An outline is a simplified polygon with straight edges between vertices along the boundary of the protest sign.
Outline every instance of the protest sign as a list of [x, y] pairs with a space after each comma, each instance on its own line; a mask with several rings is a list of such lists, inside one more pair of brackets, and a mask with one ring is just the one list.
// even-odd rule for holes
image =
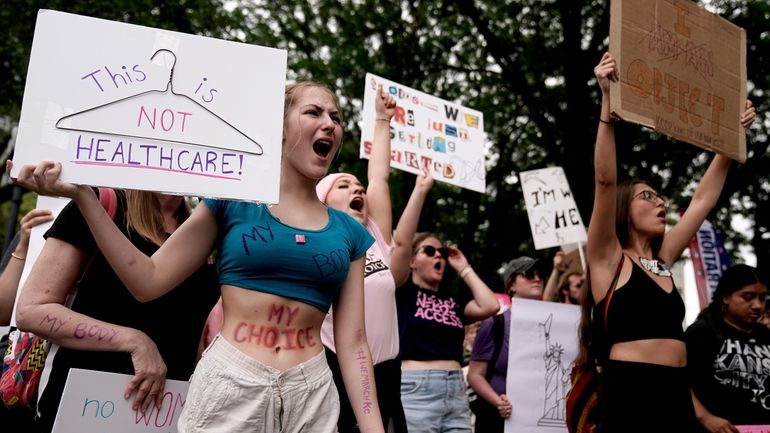
[[519, 178], [521, 184], [530, 225], [536, 249], [543, 249], [555, 246], [578, 243], [587, 240], [586, 231], [572, 195], [567, 179], [561, 166], [521, 172]]
[[185, 404], [189, 383], [184, 381], [166, 379], [161, 407], [152, 405], [144, 412], [132, 409], [134, 394], [128, 401], [122, 397], [128, 382], [133, 376], [74, 368], [70, 369], [57, 414], [52, 433], [102, 433], [108, 431], [112, 433], [138, 433], [142, 432], [161, 433], [176, 433], [179, 416]]
[[611, 4], [610, 37], [610, 51], [618, 63], [619, 81], [610, 85], [611, 111], [619, 118], [653, 128], [666, 135], [727, 156], [742, 162], [746, 159], [745, 134], [739, 120], [747, 94], [746, 81], [746, 35], [743, 29], [687, 0], [647, 0], [643, 1], [613, 0]]
[[739, 425], [735, 426], [740, 433], [770, 433], [770, 425]]
[[45, 10], [38, 14], [22, 108], [12, 176], [16, 176], [22, 164], [51, 159], [63, 163], [62, 179], [73, 183], [255, 201], [278, 202], [286, 62], [286, 51]]
[[362, 134], [360, 152], [361, 158], [369, 158], [374, 133], [375, 115], [374, 99], [379, 85], [397, 101], [396, 113], [390, 123], [391, 147], [391, 167], [416, 174], [423, 174], [423, 167], [428, 167], [433, 177], [437, 180], [483, 193], [485, 189], [484, 126], [482, 113], [419, 91], [372, 74], [367, 74], [365, 81]]
[[706, 308], [712, 298], [717, 285], [724, 271], [730, 267], [730, 258], [716, 229], [708, 220], [704, 220], [700, 228], [690, 241], [688, 247], [691, 255], [699, 301], [700, 309]]
[[506, 380], [507, 394], [514, 410], [505, 423], [505, 432], [528, 433], [546, 433], [567, 432], [566, 421], [566, 397], [571, 387], [570, 375], [578, 349], [578, 330], [581, 307], [553, 302], [538, 301], [519, 298], [512, 298], [510, 340], [517, 344], [509, 344], [508, 370]]

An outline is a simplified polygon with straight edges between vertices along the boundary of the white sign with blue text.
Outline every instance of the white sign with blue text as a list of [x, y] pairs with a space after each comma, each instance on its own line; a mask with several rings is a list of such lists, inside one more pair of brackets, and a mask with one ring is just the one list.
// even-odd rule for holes
[[570, 244], [574, 244], [586, 241], [587, 237], [586, 230], [573, 197], [565, 173], [561, 167], [551, 167], [547, 168], [521, 172], [519, 176], [531, 229], [536, 250]]
[[53, 160], [63, 163], [62, 179], [72, 183], [254, 201], [277, 202], [278, 198], [287, 53], [281, 50], [46, 10], [38, 12], [20, 120], [12, 176], [16, 176], [22, 164]]
[[112, 433], [176, 433], [178, 418], [185, 404], [189, 383], [184, 381], [166, 379], [161, 407], [152, 405], [144, 412], [132, 409], [134, 394], [128, 401], [122, 397], [128, 382], [133, 376], [74, 368], [70, 370], [56, 418], [52, 433], [102, 433], [108, 431]]
[[415, 174], [422, 174], [424, 168], [428, 168], [435, 179], [457, 186], [484, 193], [486, 172], [484, 151], [485, 143], [483, 116], [481, 112], [447, 101], [375, 75], [367, 73], [365, 81], [362, 134], [360, 149], [360, 158], [368, 158], [373, 144], [374, 125], [376, 116], [374, 101], [379, 85], [396, 100], [397, 106], [390, 124], [391, 146], [391, 167]]

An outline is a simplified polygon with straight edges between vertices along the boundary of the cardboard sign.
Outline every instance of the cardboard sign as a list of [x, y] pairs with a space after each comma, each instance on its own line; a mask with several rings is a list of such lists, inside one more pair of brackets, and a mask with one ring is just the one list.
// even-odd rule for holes
[[561, 245], [572, 244], [586, 241], [587, 237], [585, 228], [573, 197], [566, 177], [561, 167], [551, 167], [547, 168], [521, 172], [519, 176], [524, 196], [529, 221], [536, 249], [543, 249]]
[[684, 141], [742, 162], [746, 159], [745, 134], [739, 120], [747, 94], [746, 81], [746, 36], [744, 30], [686, 0], [613, 0], [611, 4], [610, 51], [618, 62], [619, 82], [611, 84], [610, 92], [612, 112], [620, 118], [649, 127], [678, 140]]
[[63, 164], [62, 179], [73, 183], [255, 201], [278, 202], [286, 62], [286, 51], [45, 10], [41, 10], [38, 15], [23, 102], [12, 176], [16, 176], [22, 164], [55, 159]]
[[517, 343], [509, 345], [508, 369], [506, 381], [507, 394], [513, 408], [512, 415], [505, 421], [505, 431], [520, 433], [547, 433], [567, 432], [566, 423], [566, 397], [571, 387], [570, 375], [578, 349], [578, 330], [581, 307], [553, 302], [537, 301], [513, 297], [511, 309], [510, 341]]
[[437, 180], [483, 193], [485, 189], [484, 125], [482, 113], [419, 91], [371, 74], [366, 74], [363, 108], [363, 119], [360, 158], [368, 158], [373, 140], [375, 117], [374, 99], [379, 85], [397, 100], [397, 108], [391, 123], [391, 167], [415, 174], [423, 174], [423, 167], [428, 167], [433, 177]]
[[145, 413], [132, 409], [134, 395], [128, 401], [122, 397], [128, 382], [133, 376], [72, 368], [69, 373], [53, 428], [52, 433], [101, 433], [105, 432], [118, 433], [148, 432], [157, 433], [176, 433], [179, 416], [185, 404], [189, 384], [185, 381], [166, 380], [161, 408], [152, 405]]

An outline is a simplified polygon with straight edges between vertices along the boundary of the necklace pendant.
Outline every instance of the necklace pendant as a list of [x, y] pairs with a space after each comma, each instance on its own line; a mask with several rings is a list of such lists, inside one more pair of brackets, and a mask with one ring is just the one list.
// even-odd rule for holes
[[295, 234], [295, 241], [296, 243], [301, 245], [306, 243], [306, 240], [305, 235], [301, 234]]
[[669, 269], [665, 264], [661, 263], [656, 259], [647, 259], [640, 256], [639, 260], [642, 266], [647, 270], [659, 276], [667, 277], [671, 277], [673, 275]]

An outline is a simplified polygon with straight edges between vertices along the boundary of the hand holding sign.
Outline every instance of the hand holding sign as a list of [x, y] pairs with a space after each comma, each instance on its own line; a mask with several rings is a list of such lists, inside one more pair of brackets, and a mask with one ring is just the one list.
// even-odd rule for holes
[[132, 408], [136, 410], [141, 409], [144, 413], [154, 401], [156, 406], [160, 407], [162, 400], [167, 368], [155, 344], [147, 335], [140, 331], [134, 330], [137, 336], [133, 339], [134, 345], [131, 349], [131, 356], [135, 373], [133, 378], [129, 381], [124, 394], [124, 398], [128, 399], [135, 390], [136, 394]]

